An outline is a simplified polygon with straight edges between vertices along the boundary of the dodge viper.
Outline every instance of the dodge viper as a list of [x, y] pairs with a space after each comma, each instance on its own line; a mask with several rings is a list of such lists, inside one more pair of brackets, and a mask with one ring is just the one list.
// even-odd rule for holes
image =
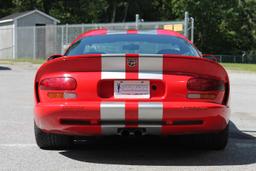
[[37, 145], [43, 149], [51, 149], [66, 148], [72, 146], [76, 137], [101, 137], [113, 135], [120, 136], [146, 136], [150, 135], [163, 136], [176, 135], [180, 136], [187, 135], [192, 136], [199, 143], [210, 149], [220, 150], [225, 148], [228, 140], [229, 114], [229, 99], [230, 85], [227, 73], [223, 67], [214, 61], [204, 58], [198, 49], [182, 34], [172, 31], [159, 29], [155, 30], [130, 30], [122, 31], [103, 29], [98, 29], [86, 32], [78, 36], [71, 44], [63, 55], [53, 55], [39, 68], [35, 76], [34, 87], [35, 106], [34, 111], [34, 128]]

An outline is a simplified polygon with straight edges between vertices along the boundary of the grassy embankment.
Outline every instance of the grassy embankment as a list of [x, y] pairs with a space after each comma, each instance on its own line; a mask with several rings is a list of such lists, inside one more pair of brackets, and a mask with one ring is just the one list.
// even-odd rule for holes
[[46, 60], [42, 59], [36, 59], [36, 60], [29, 58], [23, 58], [19, 59], [15, 59], [13, 60], [8, 59], [4, 60], [6, 59], [0, 59], [0, 64], [13, 64], [21, 62], [26, 62], [36, 64], [41, 64]]
[[221, 65], [222, 65], [228, 70], [244, 71], [251, 72], [256, 72], [256, 64], [248, 64], [232, 63], [221, 63]]

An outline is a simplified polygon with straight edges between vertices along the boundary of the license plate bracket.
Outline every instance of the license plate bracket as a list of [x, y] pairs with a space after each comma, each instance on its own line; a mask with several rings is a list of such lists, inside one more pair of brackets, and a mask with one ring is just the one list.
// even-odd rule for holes
[[115, 80], [114, 83], [114, 98], [134, 98], [145, 99], [150, 98], [150, 81], [146, 80], [128, 80], [130, 81], [122, 80]]

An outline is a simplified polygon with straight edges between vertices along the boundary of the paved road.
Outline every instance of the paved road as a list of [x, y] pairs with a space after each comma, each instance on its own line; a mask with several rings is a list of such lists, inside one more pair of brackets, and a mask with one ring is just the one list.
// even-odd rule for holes
[[256, 74], [239, 72], [229, 72], [231, 80], [232, 86], [231, 104], [232, 108], [232, 118], [231, 131], [229, 144], [225, 151], [207, 151], [199, 150], [177, 146], [153, 140], [146, 144], [142, 141], [137, 142], [133, 140], [113, 142], [107, 141], [93, 142], [84, 146], [77, 146], [76, 150], [68, 151], [48, 151], [40, 150], [35, 144], [33, 133], [33, 79], [37, 66], [30, 64], [18, 64], [14, 65], [0, 65], [0, 170], [50, 170], [54, 171], [59, 170], [103, 170], [107, 171], [124, 170], [150, 170], [154, 171], [163, 170], [227, 170], [256, 170], [256, 113], [255, 109], [256, 103]]

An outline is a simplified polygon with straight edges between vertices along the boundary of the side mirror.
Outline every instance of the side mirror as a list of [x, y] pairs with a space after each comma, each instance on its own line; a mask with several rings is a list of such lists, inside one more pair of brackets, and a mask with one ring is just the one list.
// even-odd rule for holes
[[63, 57], [63, 55], [61, 54], [55, 54], [53, 55], [48, 57], [47, 60], [48, 61], [52, 60], [56, 58]]
[[202, 54], [203, 58], [208, 58], [206, 59], [212, 60], [216, 62], [218, 62], [218, 58], [212, 54], [203, 54], [203, 56]]

